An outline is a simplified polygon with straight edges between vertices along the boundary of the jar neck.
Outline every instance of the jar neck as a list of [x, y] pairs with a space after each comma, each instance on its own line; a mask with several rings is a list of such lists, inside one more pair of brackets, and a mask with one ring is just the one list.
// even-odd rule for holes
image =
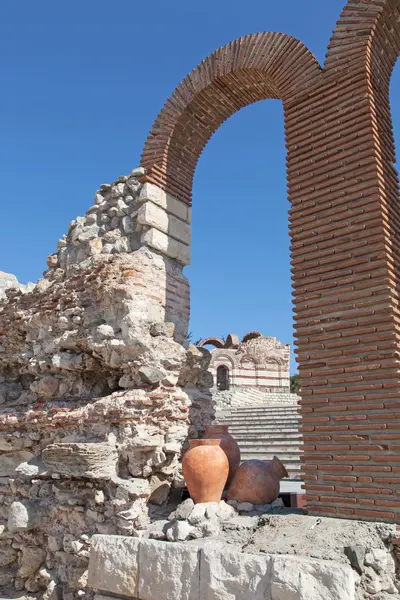
[[222, 433], [228, 433], [228, 425], [217, 424], [215, 425], [206, 426], [205, 431], [205, 432]]
[[281, 479], [288, 477], [288, 473], [285, 467], [281, 461], [275, 456], [271, 462], [272, 469], [273, 469], [277, 476]]

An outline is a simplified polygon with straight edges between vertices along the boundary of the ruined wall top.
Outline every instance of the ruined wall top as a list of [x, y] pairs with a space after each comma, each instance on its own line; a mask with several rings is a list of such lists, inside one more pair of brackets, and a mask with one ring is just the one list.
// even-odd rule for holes
[[34, 284], [30, 283], [26, 285], [19, 283], [15, 275], [0, 271], [0, 300], [6, 297], [6, 290], [11, 289], [16, 289], [22, 292], [28, 292], [33, 288]]

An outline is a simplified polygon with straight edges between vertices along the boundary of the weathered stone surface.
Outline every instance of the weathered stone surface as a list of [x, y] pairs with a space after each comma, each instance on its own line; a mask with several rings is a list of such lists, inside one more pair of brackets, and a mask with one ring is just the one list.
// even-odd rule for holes
[[191, 256], [190, 249], [187, 245], [177, 241], [168, 235], [154, 228], [151, 228], [141, 236], [141, 243], [150, 247], [173, 259], [175, 259], [180, 263], [185, 266], [189, 265]]
[[157, 505], [162, 505], [168, 498], [171, 487], [171, 485], [168, 480], [161, 479], [157, 475], [153, 475], [150, 481], [150, 485], [151, 493], [149, 499], [150, 502]]
[[286, 556], [273, 556], [271, 572], [271, 600], [355, 600], [355, 583], [353, 571], [350, 567], [331, 561], [322, 561]]
[[20, 465], [30, 460], [33, 456], [33, 454], [27, 451], [18, 451], [16, 452], [12, 452], [5, 454], [0, 455], [0, 477], [11, 477], [15, 476], [15, 469]]
[[158, 540], [166, 540], [167, 536], [166, 535], [166, 530], [170, 525], [170, 521], [166, 520], [159, 520], [161, 521], [156, 521], [150, 525], [150, 526], [146, 531], [144, 537], [146, 538]]
[[139, 369], [139, 373], [144, 383], [152, 385], [156, 384], [162, 380], [165, 376], [165, 372], [164, 372], [157, 368], [148, 366], [149, 367], [143, 367]]
[[95, 535], [92, 539], [88, 573], [88, 585], [93, 588], [102, 591], [134, 597], [138, 597], [139, 557], [139, 547], [140, 541], [136, 538], [121, 536], [107, 536]]
[[16, 549], [12, 548], [13, 547], [6, 545], [8, 546], [1, 546], [0, 549], [0, 568], [11, 564], [15, 561], [17, 557], [17, 553]]
[[351, 546], [348, 546], [343, 549], [350, 562], [353, 568], [361, 575], [364, 569], [364, 561], [366, 550], [364, 546], [355, 545]]
[[15, 475], [21, 478], [25, 478], [30, 479], [39, 475], [43, 474], [47, 471], [47, 467], [39, 457], [34, 456], [27, 461], [21, 463], [16, 467], [15, 471]]
[[35, 284], [30, 283], [26, 285], [20, 284], [17, 279], [13, 274], [6, 273], [0, 270], [0, 300], [6, 296], [6, 289], [14, 289], [19, 290], [23, 292], [31, 290]]
[[186, 204], [167, 194], [158, 187], [150, 183], [145, 183], [142, 187], [139, 196], [139, 202], [151, 202], [159, 206], [168, 212], [178, 217], [182, 220], [188, 222], [190, 221], [189, 208]]
[[65, 475], [92, 478], [109, 478], [116, 474], [117, 454], [115, 446], [108, 443], [61, 443], [47, 446], [43, 452], [43, 459], [48, 468], [57, 473]]
[[205, 503], [199, 503], [194, 506], [194, 507], [189, 517], [188, 518], [189, 523], [193, 524], [191, 525], [196, 525], [202, 522], [206, 517], [206, 512], [207, 504]]
[[180, 520], [184, 520], [188, 519], [194, 508], [194, 502], [191, 498], [187, 498], [185, 501], [180, 504], [175, 512], [175, 518]]
[[198, 548], [189, 544], [169, 544], [165, 542], [157, 542], [149, 540], [143, 540], [140, 545], [139, 562], [140, 577], [139, 582], [139, 593], [138, 597], [142, 600], [200, 600], [200, 565]]
[[385, 570], [388, 560], [389, 555], [387, 551], [382, 549], [377, 548], [373, 548], [366, 554], [365, 559], [365, 564], [372, 567], [377, 573], [379, 573]]
[[15, 501], [10, 506], [7, 525], [10, 532], [16, 532], [31, 529], [40, 522], [40, 516], [38, 513], [37, 507], [31, 502], [25, 501]]
[[174, 542], [181, 541], [186, 541], [195, 536], [194, 532], [195, 528], [185, 521], [175, 521], [167, 527], [166, 532], [167, 539]]
[[169, 214], [163, 209], [150, 202], [146, 202], [139, 210], [138, 215], [138, 222], [144, 225], [155, 228], [158, 230], [167, 234], [176, 240], [190, 246], [191, 240], [191, 233], [189, 225], [174, 216]]
[[246, 600], [269, 600], [270, 580], [269, 573], [271, 558], [267, 556], [255, 555], [242, 553], [225, 545], [212, 542], [204, 546], [201, 551], [200, 572], [200, 600], [219, 600], [223, 599]]
[[118, 488], [117, 497], [121, 498], [125, 496], [128, 499], [147, 498], [151, 492], [149, 483], [146, 479], [138, 478], [123, 479], [115, 476], [112, 476], [112, 482], [119, 487]]
[[18, 572], [18, 577], [25, 578], [29, 577], [38, 571], [41, 566], [44, 562], [46, 557], [46, 552], [43, 548], [35, 547], [23, 547], [22, 550], [20, 562], [20, 566]]

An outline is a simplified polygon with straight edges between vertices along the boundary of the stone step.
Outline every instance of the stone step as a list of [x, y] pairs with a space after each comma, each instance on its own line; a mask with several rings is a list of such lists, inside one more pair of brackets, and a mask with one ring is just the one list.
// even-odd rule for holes
[[235, 432], [235, 434], [246, 433], [269, 433], [274, 434], [272, 433], [292, 434], [296, 434], [300, 436], [298, 427], [289, 426], [277, 427], [276, 425], [268, 426], [267, 425], [261, 426], [251, 426], [245, 427], [237, 425], [238, 426], [229, 426], [229, 433]]
[[240, 440], [236, 440], [241, 448], [255, 447], [276, 449], [281, 449], [285, 448], [285, 451], [300, 451], [301, 449], [301, 444], [297, 441], [280, 440], [266, 443], [261, 440], [254, 438], [255, 439]]
[[[301, 415], [297, 411], [289, 412], [285, 411], [279, 412], [273, 412], [267, 413], [263, 411], [255, 412], [247, 412], [237, 413], [236, 411], [229, 414], [222, 415], [222, 420], [236, 419], [251, 418], [249, 419], [261, 418], [265, 418], [270, 419], [275, 418], [293, 418], [300, 419]], [[221, 413], [219, 417], [221, 420]]]
[[282, 446], [272, 447], [270, 446], [266, 447], [261, 445], [253, 444], [248, 444], [240, 447], [242, 453], [246, 453], [250, 452], [255, 453], [265, 453], [278, 456], [285, 456], [288, 458], [293, 458], [300, 459], [300, 457], [303, 453], [302, 449], [298, 447], [294, 448]]
[[242, 454], [241, 460], [249, 460], [249, 457], [260, 459], [268, 461], [272, 461], [276, 455], [285, 466], [289, 465], [298, 464], [300, 465], [300, 459], [301, 453], [296, 454], [288, 453], [270, 452], [263, 449], [258, 450], [254, 448]]
[[239, 414], [235, 412], [230, 414], [230, 415], [225, 417], [224, 420], [228, 420], [235, 419], [239, 420], [242, 419], [284, 419], [301, 419], [301, 415], [295, 412], [291, 413], [284, 412], [280, 413], [273, 413], [267, 414], [263, 412], [257, 413], [245, 413]]
[[244, 454], [241, 458], [242, 462], [245, 461], [254, 459], [258, 460], [271, 461], [273, 460], [274, 456], [277, 456], [282, 462], [289, 473], [294, 471], [299, 472], [301, 471], [302, 463], [298, 460], [291, 458], [284, 458], [275, 454], [271, 454], [265, 453], [266, 454], [256, 453], [250, 453]]
[[256, 439], [264, 442], [265, 443], [270, 443], [282, 441], [286, 441], [296, 443], [301, 443], [302, 438], [300, 434], [296, 433], [273, 432], [269, 433], [265, 433], [264, 431], [257, 432], [251, 431], [235, 432], [234, 439], [238, 442], [242, 440]]
[[237, 412], [248, 412], [263, 411], [267, 412], [272, 411], [291, 411], [299, 410], [299, 405], [281, 405], [275, 404], [273, 405], [260, 405], [258, 406], [254, 405], [246, 407], [234, 407], [223, 409], [224, 410], [229, 410]]
[[261, 427], [266, 426], [273, 427], [290, 426], [298, 428], [301, 424], [301, 421], [297, 421], [292, 419], [282, 420], [266, 420], [258, 419], [256, 420], [245, 419], [241, 420], [232, 420], [224, 422], [224, 424], [230, 427], [236, 426], [255, 427]]
[[278, 404], [270, 405], [266, 404], [261, 406], [243, 406], [233, 407], [230, 409], [224, 409], [227, 410], [233, 410], [236, 412], [256, 412], [261, 410], [265, 412], [284, 411], [296, 411], [300, 408], [296, 405], [290, 405], [290, 404], [283, 406], [279, 406]]

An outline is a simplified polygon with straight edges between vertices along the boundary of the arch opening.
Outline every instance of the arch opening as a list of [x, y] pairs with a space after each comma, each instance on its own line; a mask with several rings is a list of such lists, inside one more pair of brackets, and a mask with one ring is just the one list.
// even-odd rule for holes
[[226, 365], [221, 365], [217, 367], [217, 377], [216, 386], [218, 391], [226, 391], [230, 389], [230, 376], [229, 369]]

